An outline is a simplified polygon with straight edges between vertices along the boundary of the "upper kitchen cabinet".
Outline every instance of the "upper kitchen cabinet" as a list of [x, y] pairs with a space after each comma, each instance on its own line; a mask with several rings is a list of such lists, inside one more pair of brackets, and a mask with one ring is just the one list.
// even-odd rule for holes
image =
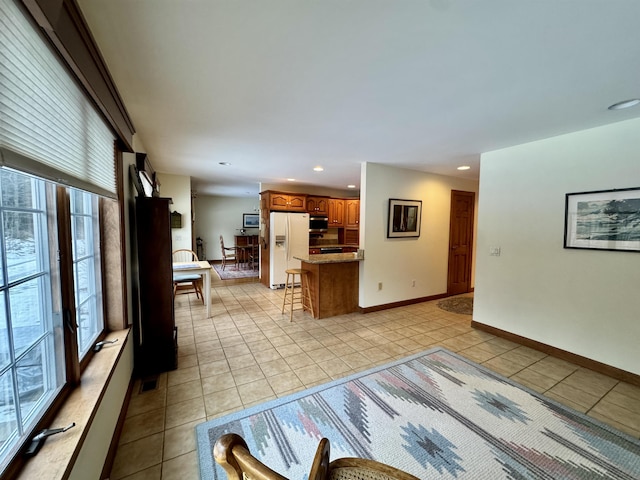
[[328, 205], [329, 206], [328, 213], [328, 225], [330, 229], [335, 227], [339, 228], [344, 227], [344, 215], [345, 203], [343, 199], [338, 199], [330, 198]]
[[329, 197], [308, 196], [306, 200], [306, 206], [307, 212], [313, 215], [328, 215], [329, 207]]
[[265, 208], [269, 211], [306, 212], [306, 194], [295, 194], [269, 191], [261, 192], [261, 200], [263, 204], [263, 208]]
[[345, 199], [345, 209], [346, 213], [345, 226], [347, 228], [359, 228], [360, 202], [358, 199]]

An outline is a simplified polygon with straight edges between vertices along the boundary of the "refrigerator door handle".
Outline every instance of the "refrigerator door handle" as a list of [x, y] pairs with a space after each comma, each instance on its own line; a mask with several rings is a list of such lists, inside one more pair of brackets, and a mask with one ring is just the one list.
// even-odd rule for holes
[[285, 257], [287, 261], [289, 260], [290, 238], [290, 216], [288, 215], [286, 216], [285, 229]]

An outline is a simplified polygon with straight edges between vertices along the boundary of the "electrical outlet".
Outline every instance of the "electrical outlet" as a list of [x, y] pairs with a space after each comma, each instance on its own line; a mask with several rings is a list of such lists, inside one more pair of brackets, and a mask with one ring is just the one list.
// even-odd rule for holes
[[384, 283], [380, 282], [378, 284], [378, 289], [379, 291], [382, 290], [383, 286], [383, 284]]
[[500, 256], [501, 252], [501, 247], [490, 247], [490, 255], [493, 256]]

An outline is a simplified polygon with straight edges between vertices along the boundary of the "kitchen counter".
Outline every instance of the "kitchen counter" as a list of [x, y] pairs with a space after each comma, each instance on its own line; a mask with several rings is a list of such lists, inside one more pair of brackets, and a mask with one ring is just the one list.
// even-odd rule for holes
[[324, 318], [358, 311], [359, 291], [359, 264], [364, 258], [356, 253], [338, 253], [334, 254], [303, 255], [293, 257], [301, 261], [301, 268], [308, 272], [308, 279], [313, 307], [313, 314], [315, 318]]
[[359, 256], [354, 252], [352, 253], [338, 253], [318, 254], [294, 256], [294, 258], [306, 263], [315, 264], [337, 263], [352, 262], [356, 262], [364, 260], [364, 256]]

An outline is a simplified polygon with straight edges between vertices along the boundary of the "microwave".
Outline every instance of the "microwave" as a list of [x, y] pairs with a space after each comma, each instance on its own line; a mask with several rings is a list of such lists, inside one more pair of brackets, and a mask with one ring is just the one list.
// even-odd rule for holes
[[328, 230], [328, 216], [319, 216], [309, 215], [309, 233], [326, 233]]

